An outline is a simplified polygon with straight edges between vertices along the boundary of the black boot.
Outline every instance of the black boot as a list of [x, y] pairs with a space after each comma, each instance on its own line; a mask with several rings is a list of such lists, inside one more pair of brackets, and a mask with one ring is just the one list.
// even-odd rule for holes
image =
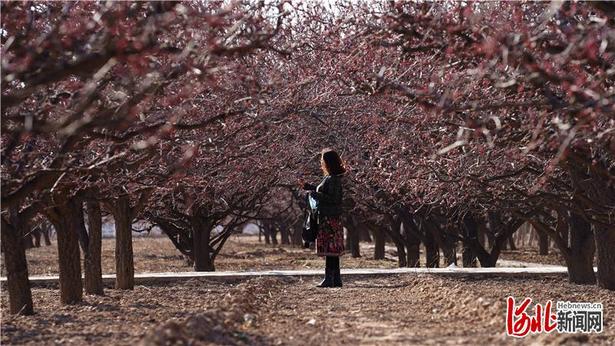
[[340, 262], [339, 257], [336, 257], [334, 261], [332, 270], [333, 274], [333, 287], [342, 287], [342, 281], [340, 271]]
[[332, 260], [330, 256], [326, 256], [326, 260], [325, 275], [324, 280], [316, 287], [333, 287], [334, 279], [334, 271], [332, 267]]
[[322, 282], [321, 283], [316, 286], [318, 287], [334, 287], [333, 284], [333, 273], [332, 273], [331, 269], [326, 268], [325, 271], [325, 276]]

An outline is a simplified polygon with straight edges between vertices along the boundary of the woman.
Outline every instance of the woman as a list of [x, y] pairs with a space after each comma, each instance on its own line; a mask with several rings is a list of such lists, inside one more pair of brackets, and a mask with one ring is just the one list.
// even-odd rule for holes
[[322, 182], [317, 186], [305, 183], [301, 183], [304, 190], [308, 190], [311, 197], [318, 202], [318, 218], [319, 230], [316, 241], [316, 245], [317, 255], [326, 257], [325, 278], [317, 287], [342, 287], [342, 282], [340, 272], [340, 258], [344, 253], [343, 227], [341, 221], [343, 192], [342, 191], [342, 177], [346, 171], [344, 164], [338, 153], [330, 149], [324, 149], [321, 154], [321, 166], [324, 176]]

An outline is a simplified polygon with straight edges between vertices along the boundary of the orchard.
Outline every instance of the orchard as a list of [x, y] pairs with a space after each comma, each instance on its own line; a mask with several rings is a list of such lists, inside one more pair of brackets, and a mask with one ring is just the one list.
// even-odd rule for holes
[[[302, 238], [307, 202], [297, 180], [320, 182], [321, 149], [334, 148], [345, 162], [343, 213], [345, 260], [363, 267], [439, 268], [505, 268], [498, 260], [525, 247], [536, 248], [536, 257], [551, 256], [567, 269], [560, 279], [569, 291], [592, 292], [605, 306], [604, 338], [614, 334], [615, 271], [615, 4], [606, 2], [288, 1], [92, 2], [1, 2], [1, 154], [3, 317], [49, 313], [29, 278], [40, 273], [30, 256], [45, 249], [40, 237], [53, 246], [57, 285], [47, 291], [60, 306], [79, 307], [108, 295], [131, 300], [142, 286], [135, 282], [141, 236], [155, 230], [162, 235], [151, 242], [168, 246], [170, 256], [180, 258], [185, 271], [198, 272], [288, 269], [247, 261], [237, 268], [227, 263], [231, 252], [241, 254], [255, 244], [238, 242], [247, 226], [258, 229], [258, 246], [305, 253]], [[213, 313], [185, 316], [185, 324], [201, 323], [209, 332], [175, 340], [162, 332], [141, 330], [137, 340], [144, 344], [172, 344], [197, 340], [223, 344], [270, 344], [280, 341], [271, 336], [276, 322], [256, 324], [250, 316], [270, 316], [252, 306], [237, 318]], [[203, 294], [203, 301], [229, 311], [249, 303], [237, 300], [244, 296], [254, 304], [268, 299], [263, 287], [282, 290], [286, 282], [249, 281], [232, 289], [228, 296]], [[434, 278], [391, 277], [413, 286], [457, 287], [453, 278]], [[281, 339], [284, 344], [344, 343], [325, 336], [300, 331], [295, 339]], [[235, 332], [216, 332], [215, 323], [241, 318], [242, 338]], [[523, 292], [538, 279], [521, 277], [509, 285]], [[424, 343], [435, 339], [371, 340], [366, 343]], [[105, 239], [104, 225], [112, 225], [114, 237]], [[113, 285], [106, 284], [102, 274], [115, 274]], [[2, 342], [20, 342], [9, 337], [3, 325]], [[484, 278], [486, 285], [496, 285], [499, 279]], [[340, 290], [353, 290], [352, 280]], [[295, 287], [295, 295], [311, 295]], [[503, 321], [493, 333], [504, 332]], [[274, 298], [267, 310], [280, 303]]]

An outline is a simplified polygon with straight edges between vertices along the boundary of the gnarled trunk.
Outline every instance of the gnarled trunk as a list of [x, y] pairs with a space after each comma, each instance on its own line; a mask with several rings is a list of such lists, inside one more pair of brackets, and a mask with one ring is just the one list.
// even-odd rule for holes
[[347, 217], [346, 234], [346, 249], [350, 250], [352, 258], [357, 258], [361, 257], [360, 253], [359, 232], [359, 228], [360, 226], [355, 216], [351, 215]]
[[406, 232], [405, 236], [405, 240], [407, 251], [407, 267], [420, 267], [420, 240], [410, 232]]
[[290, 245], [290, 233], [288, 227], [288, 225], [284, 224], [280, 225], [281, 244], [286, 245]]
[[401, 218], [397, 215], [393, 216], [387, 216], [390, 226], [387, 230], [387, 233], [394, 243], [397, 249], [398, 261], [398, 267], [406, 267], [408, 266], [405, 248], [405, 243], [402, 237], [401, 232]]
[[132, 224], [133, 218], [128, 196], [124, 196], [117, 199], [112, 210], [114, 218], [116, 235], [115, 248], [116, 276], [115, 289], [134, 289], [134, 269], [132, 239]]
[[589, 223], [580, 216], [573, 214], [569, 217], [570, 235], [570, 247], [569, 256], [565, 257], [568, 269], [569, 278], [570, 282], [580, 284], [594, 284], [596, 280], [593, 268], [593, 261], [595, 249], [594, 237]]
[[431, 268], [439, 268], [440, 256], [439, 248], [435, 239], [432, 233], [426, 230], [425, 235], [425, 239], [424, 246], [425, 244], [426, 262], [426, 267]]
[[477, 256], [472, 245], [472, 241], [473, 242], [480, 244], [478, 237], [478, 226], [474, 218], [470, 215], [466, 215], [463, 219], [463, 227], [464, 235], [462, 255], [462, 259], [463, 267], [476, 267]]
[[1, 244], [4, 255], [5, 266], [7, 275], [7, 283], [9, 298], [9, 312], [12, 314], [32, 315], [34, 312], [30, 286], [28, 276], [28, 271], [25, 251], [21, 237], [22, 231], [21, 223], [17, 215], [10, 215], [13, 222], [10, 224], [2, 218], [1, 234], [2, 238]]
[[[480, 263], [481, 267], [495, 267], [500, 254], [505, 245], [524, 222], [522, 219], [513, 217], [504, 221], [500, 215], [494, 213], [488, 215], [488, 221], [490, 230], [487, 234], [493, 234], [491, 242], [492, 246], [489, 252], [483, 247], [477, 237], [468, 236], [465, 240], [466, 244], [472, 247], [473, 252]], [[484, 219], [474, 218], [472, 222], [468, 223], [471, 220], [466, 218], [464, 221], [464, 227], [480, 229], [482, 226], [486, 226]]]
[[447, 240], [442, 248], [442, 249], [444, 256], [445, 265], [447, 266], [452, 265], [452, 264], [457, 265], [456, 251], [456, 243], [453, 242], [449, 240]]
[[615, 290], [615, 227], [599, 226], [595, 225], [594, 233], [597, 252], [598, 286], [611, 290]]
[[81, 202], [71, 199], [66, 202], [53, 208], [49, 212], [49, 217], [56, 230], [59, 262], [59, 281], [61, 302], [65, 304], [74, 304], [82, 301], [83, 291], [81, 272], [80, 253], [79, 246], [80, 208], [82, 208]]
[[[294, 223], [292, 230], [292, 237], [291, 235], [292, 243], [293, 245], [301, 247], [303, 245], [302, 234], [303, 220], [299, 219]], [[259, 243], [260, 241], [260, 232], [259, 234]]]
[[193, 239], [193, 244], [194, 270], [197, 271], [215, 271], [215, 269], [212, 254], [213, 254], [213, 250], [210, 245], [210, 238], [214, 223], [209, 219], [206, 208], [200, 205], [195, 205], [192, 209], [190, 221], [192, 229]]
[[22, 245], [24, 249], [30, 249], [35, 247], [33, 240], [32, 234], [29, 230], [24, 228], [22, 231], [20, 238], [22, 242], [23, 245]]
[[381, 260], [385, 258], [385, 236], [384, 232], [380, 229], [373, 229], [374, 249], [374, 259], [377, 260]]
[[365, 224], [365, 220], [361, 218], [361, 222], [358, 222], [359, 227], [358, 230], [359, 237], [359, 241], [362, 241], [370, 243], [372, 242], [372, 238], [370, 234], [369, 229]]
[[34, 247], [38, 248], [39, 247], [41, 246], [41, 241], [42, 233], [39, 227], [37, 227], [31, 231], [31, 233], [34, 239]]
[[394, 240], [395, 246], [396, 244], [398, 259], [398, 266], [401, 267], [407, 267], [407, 260], [404, 243], [400, 241], [396, 240]]
[[538, 240], [539, 254], [540, 255], [544, 256], [549, 254], [549, 240], [547, 232], [535, 230], [538, 236]]
[[[609, 166], [608, 159], [598, 153], [593, 153], [585, 149], [578, 149], [568, 153], [568, 160], [563, 162], [569, 171], [578, 194], [582, 194], [586, 198], [580, 198], [578, 204], [583, 206], [587, 209], [602, 209], [609, 215], [615, 202], [615, 189], [612, 183], [612, 170]], [[594, 222], [593, 229], [597, 251], [598, 273], [598, 285], [615, 291], [615, 255], [613, 250], [615, 246], [615, 228], [612, 224], [612, 220], [608, 219], [606, 224], [598, 222]]]
[[264, 222], [259, 225], [259, 242], [260, 240], [260, 234], [263, 234], [265, 240], [265, 244], [270, 246], [271, 242], [269, 230], [267, 225]]
[[48, 221], [44, 221], [40, 226], [41, 233], [43, 237], [45, 245], [45, 246], [49, 246], [51, 245], [51, 241], [50, 236], [52, 231], [52, 227], [50, 223]]
[[407, 267], [420, 267], [420, 247], [421, 241], [419, 228], [412, 214], [405, 208], [398, 208], [398, 214], [402, 221], [403, 229], [403, 239], [406, 247], [407, 263]]
[[277, 233], [277, 229], [275, 227], [271, 227], [269, 230], [270, 234], [270, 238], [271, 238], [272, 245], [278, 245]]
[[103, 288], [101, 261], [102, 231], [102, 217], [99, 203], [97, 202], [91, 201], [86, 204], [88, 219], [88, 229], [89, 233], [88, 250], [85, 254], [85, 292], [89, 294], [104, 295]]

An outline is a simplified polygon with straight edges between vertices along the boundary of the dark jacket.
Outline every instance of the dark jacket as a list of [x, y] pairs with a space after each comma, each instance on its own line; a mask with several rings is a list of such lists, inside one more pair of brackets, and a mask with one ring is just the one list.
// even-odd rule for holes
[[311, 196], [319, 202], [319, 216], [337, 216], [341, 215], [343, 211], [342, 204], [343, 197], [342, 178], [343, 175], [333, 175], [331, 176], [325, 176], [321, 183], [314, 189], [316, 190], [310, 192]]

